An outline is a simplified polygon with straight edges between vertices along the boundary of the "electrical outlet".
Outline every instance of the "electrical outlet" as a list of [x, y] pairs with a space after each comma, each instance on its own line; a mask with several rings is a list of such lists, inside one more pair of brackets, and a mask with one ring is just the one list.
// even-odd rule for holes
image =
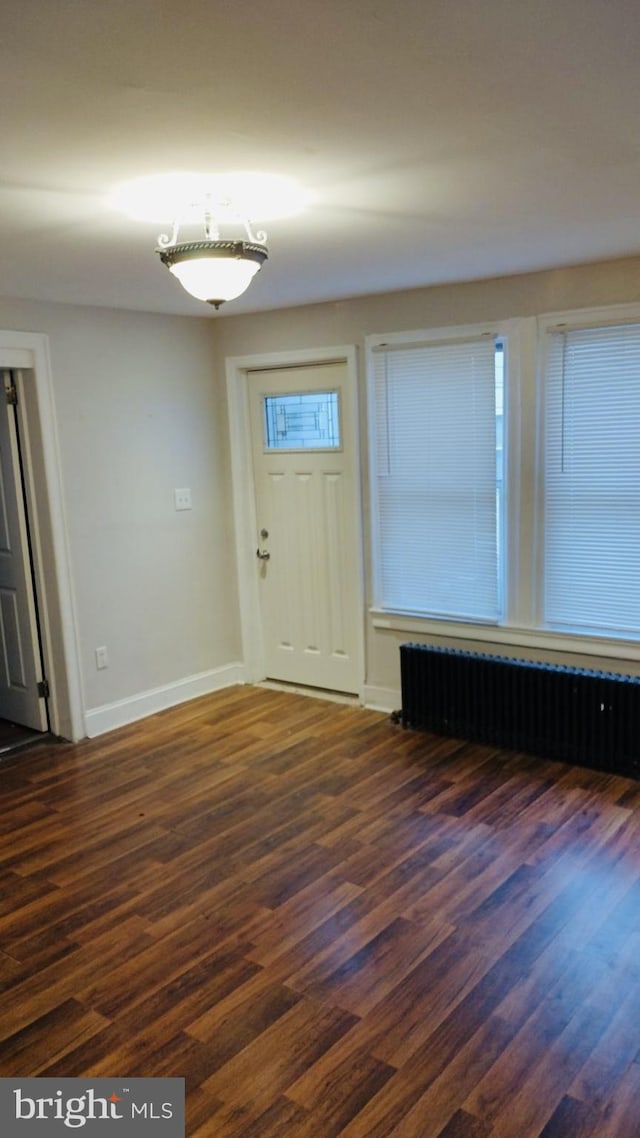
[[192, 509], [191, 492], [190, 488], [174, 489], [175, 511], [186, 510]]
[[101, 670], [108, 667], [108, 654], [107, 649], [104, 645], [95, 649], [96, 669]]

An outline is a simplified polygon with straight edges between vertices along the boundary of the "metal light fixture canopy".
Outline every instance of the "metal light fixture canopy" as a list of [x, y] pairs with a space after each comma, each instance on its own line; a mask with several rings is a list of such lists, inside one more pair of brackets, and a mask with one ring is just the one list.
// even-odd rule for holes
[[[189, 202], [183, 215], [175, 220], [171, 234], [160, 234], [156, 250], [161, 260], [191, 295], [212, 305], [217, 309], [226, 301], [234, 299], [243, 293], [268, 257], [265, 231], [253, 233], [249, 220], [239, 215], [230, 199], [205, 194], [201, 200]], [[198, 218], [204, 229], [204, 237], [196, 240], [179, 240], [180, 229], [193, 222], [194, 216]], [[221, 223], [244, 229], [244, 236], [222, 238], [220, 231]]]

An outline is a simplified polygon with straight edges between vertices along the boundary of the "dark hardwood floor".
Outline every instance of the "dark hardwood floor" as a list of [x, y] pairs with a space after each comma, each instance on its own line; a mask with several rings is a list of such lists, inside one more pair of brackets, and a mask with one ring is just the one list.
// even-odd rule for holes
[[235, 687], [76, 747], [57, 744], [9, 759], [0, 766], [0, 1075], [185, 1076], [187, 1089], [187, 1134], [207, 1138], [631, 1138], [640, 1133], [640, 784], [588, 770], [403, 730], [378, 713], [277, 691]]

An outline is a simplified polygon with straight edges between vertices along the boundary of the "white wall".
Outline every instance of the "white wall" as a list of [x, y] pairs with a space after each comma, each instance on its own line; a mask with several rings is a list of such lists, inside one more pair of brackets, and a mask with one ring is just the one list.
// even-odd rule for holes
[[[240, 650], [230, 500], [227, 422], [223, 373], [215, 377], [211, 346], [211, 321], [0, 299], [0, 328], [45, 333], [49, 338], [77, 624], [83, 697], [88, 732], [93, 734], [234, 678]], [[176, 513], [173, 494], [175, 487], [190, 487], [194, 509]], [[110, 665], [103, 672], [96, 669], [94, 648], [105, 645]]]
[[[362, 453], [366, 463], [367, 450], [365, 409], [364, 338], [370, 334], [500, 320], [562, 310], [640, 301], [640, 258], [628, 259], [506, 278], [455, 284], [235, 317], [229, 312], [215, 321], [216, 373], [222, 374], [225, 357], [318, 348], [339, 344], [354, 344], [358, 347], [362, 445]], [[369, 702], [385, 707], [399, 706], [399, 645], [407, 640], [426, 640], [425, 635], [375, 627], [369, 612], [364, 615], [366, 635], [366, 691]], [[572, 654], [559, 655], [545, 649], [507, 649], [498, 643], [459, 641], [429, 635], [432, 643], [449, 643], [467, 649], [503, 653], [534, 659], [547, 659], [638, 674], [640, 666], [634, 662]], [[365, 516], [365, 565], [370, 568], [369, 527]], [[363, 502], [368, 503], [366, 470], [363, 470]], [[367, 597], [371, 596], [370, 575], [367, 571]]]

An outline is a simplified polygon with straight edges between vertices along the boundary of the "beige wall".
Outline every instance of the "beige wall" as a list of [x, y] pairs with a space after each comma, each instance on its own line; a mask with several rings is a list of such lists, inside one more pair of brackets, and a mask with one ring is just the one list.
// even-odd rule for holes
[[[77, 625], [84, 708], [87, 712], [230, 665], [240, 657], [230, 501], [227, 421], [223, 380], [215, 378], [211, 348], [211, 322], [205, 319], [176, 318], [111, 310], [0, 300], [0, 328], [45, 333], [49, 339]], [[194, 508], [188, 512], [175, 512], [173, 493], [176, 487], [191, 487]], [[108, 648], [109, 668], [97, 672], [93, 650], [102, 644]]]
[[[640, 258], [628, 259], [511, 277], [377, 295], [245, 316], [226, 315], [216, 320], [213, 334], [217, 376], [223, 374], [226, 357], [354, 344], [358, 347], [362, 443], [362, 453], [366, 464], [365, 387], [363, 366], [364, 338], [370, 334], [508, 319], [570, 309], [640, 301]], [[367, 613], [365, 618], [366, 642], [366, 687], [369, 698], [384, 707], [399, 698], [399, 643], [427, 638], [416, 634], [376, 628]], [[446, 641], [458, 647], [499, 652], [536, 659], [559, 659], [558, 654], [543, 650], [505, 649], [501, 644]], [[640, 667], [631, 662], [563, 654], [561, 660], [589, 667], [604, 667], [638, 674]], [[365, 566], [369, 565], [366, 471], [363, 471], [363, 497], [365, 512]], [[370, 599], [370, 579], [367, 571], [366, 590]], [[444, 643], [443, 637], [428, 637], [435, 643]]]
[[[78, 638], [84, 710], [90, 715], [110, 705], [123, 705], [123, 721], [150, 710], [138, 697], [160, 688], [175, 689], [175, 699], [190, 695], [189, 677], [227, 672], [241, 657], [225, 384], [225, 358], [231, 356], [355, 344], [360, 352], [361, 424], [364, 444], [364, 380], [361, 363], [364, 337], [371, 333], [499, 319], [575, 307], [640, 301], [640, 259], [631, 259], [599, 265], [369, 297], [244, 316], [184, 318], [1, 299], [0, 329], [45, 333], [49, 339]], [[416, 635], [377, 629], [366, 615], [366, 683], [369, 696], [394, 699], [399, 687], [398, 644]], [[192, 488], [193, 511], [174, 511], [173, 488], [186, 486]], [[96, 671], [94, 649], [106, 644], [110, 663], [106, 671]], [[571, 656], [570, 660], [598, 667], [598, 659]], [[621, 671], [639, 671], [631, 665], [620, 664]], [[365, 538], [368, 543], [365, 488]]]

